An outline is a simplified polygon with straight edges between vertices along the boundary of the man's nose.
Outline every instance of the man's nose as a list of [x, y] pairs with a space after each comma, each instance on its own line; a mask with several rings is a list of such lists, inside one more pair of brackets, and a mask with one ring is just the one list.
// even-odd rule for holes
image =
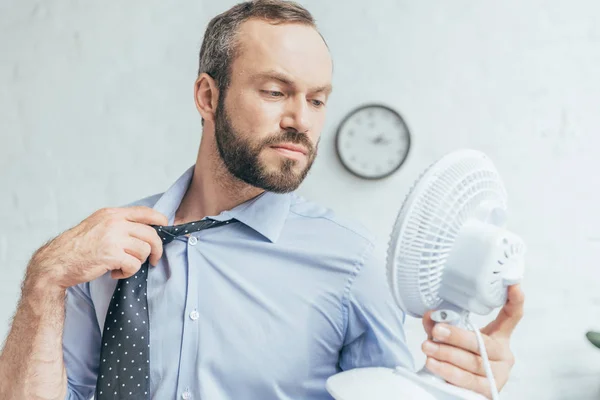
[[311, 128], [309, 106], [304, 96], [298, 96], [290, 100], [284, 116], [281, 122], [281, 128], [284, 130], [293, 130], [305, 134], [309, 132]]

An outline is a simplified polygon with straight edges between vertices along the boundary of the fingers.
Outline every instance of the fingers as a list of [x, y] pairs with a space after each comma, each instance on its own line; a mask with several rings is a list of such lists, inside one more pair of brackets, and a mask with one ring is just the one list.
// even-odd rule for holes
[[145, 241], [133, 237], [129, 237], [124, 244], [124, 252], [136, 258], [140, 264], [146, 261], [151, 250], [150, 244]]
[[428, 336], [428, 339], [432, 340], [432, 332], [434, 325], [435, 327], [436, 322], [431, 319], [431, 314], [434, 310], [429, 310], [431, 311], [428, 311], [423, 315], [422, 320], [423, 326]]
[[142, 206], [132, 206], [124, 208], [126, 215], [127, 219], [132, 222], [136, 222], [149, 225], [168, 225], [168, 218], [163, 214], [151, 208]]
[[482, 376], [476, 375], [443, 361], [438, 361], [429, 357], [426, 361], [427, 368], [433, 373], [439, 376], [448, 382], [457, 386], [465, 388], [482, 394], [491, 399], [491, 392], [487, 378]]
[[515, 328], [522, 318], [524, 313], [524, 305], [525, 297], [520, 284], [516, 284], [508, 287], [507, 294], [508, 295], [506, 303], [500, 311], [495, 320], [481, 330], [488, 335], [492, 334], [509, 338]]
[[[463, 349], [480, 356], [479, 347], [475, 333], [461, 328], [441, 323], [437, 323], [433, 329], [433, 337], [436, 341]], [[483, 342], [490, 360], [500, 360], [502, 357], [502, 348], [497, 341], [482, 333]]]
[[147, 225], [135, 223], [136, 224], [132, 224], [131, 229], [129, 233], [131, 237], [138, 239], [149, 245], [149, 252], [145, 254], [145, 258], [141, 259], [143, 263], [149, 255], [149, 265], [156, 266], [163, 253], [162, 241], [158, 235], [155, 229]]
[[438, 343], [428, 340], [423, 343], [422, 348], [423, 352], [428, 356], [440, 361], [446, 362], [454, 365], [464, 370], [480, 376], [486, 376], [485, 370], [483, 364], [483, 360], [480, 356], [468, 351], [444, 344]]
[[128, 278], [134, 275], [140, 269], [141, 265], [140, 260], [136, 257], [124, 252], [120, 262], [120, 269], [116, 269], [111, 271], [111, 277], [114, 279], [121, 279]]

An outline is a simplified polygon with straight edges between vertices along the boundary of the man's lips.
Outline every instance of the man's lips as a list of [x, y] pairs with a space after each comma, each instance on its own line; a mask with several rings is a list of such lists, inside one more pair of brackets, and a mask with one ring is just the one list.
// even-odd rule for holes
[[304, 147], [299, 145], [293, 144], [283, 143], [285, 144], [280, 144], [272, 146], [271, 147], [275, 149], [292, 152], [299, 153], [303, 155], [307, 155], [308, 153], [307, 149]]

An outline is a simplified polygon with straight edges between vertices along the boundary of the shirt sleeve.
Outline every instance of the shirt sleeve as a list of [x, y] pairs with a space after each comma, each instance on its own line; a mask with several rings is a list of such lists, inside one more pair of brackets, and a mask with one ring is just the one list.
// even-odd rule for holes
[[371, 247], [369, 254], [365, 257], [364, 262], [351, 283], [346, 305], [347, 316], [346, 333], [339, 363], [342, 370], [367, 367], [383, 367], [394, 368], [399, 365], [414, 371], [414, 360], [407, 346], [404, 328], [405, 314], [396, 304], [392, 297], [387, 280], [386, 274], [385, 257]]
[[95, 391], [99, 362], [101, 343], [101, 332], [96, 317], [95, 309], [89, 291], [89, 282], [67, 288], [65, 323], [63, 337], [63, 356], [67, 374], [68, 390], [65, 400], [77, 400], [90, 399]]

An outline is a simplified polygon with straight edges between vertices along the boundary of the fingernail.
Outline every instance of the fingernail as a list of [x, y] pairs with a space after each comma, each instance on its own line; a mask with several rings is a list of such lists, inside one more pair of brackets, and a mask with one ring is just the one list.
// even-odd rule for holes
[[450, 331], [447, 327], [439, 324], [435, 326], [434, 331], [434, 337], [438, 339], [445, 339], [449, 337], [451, 332]]
[[425, 353], [429, 354], [433, 354], [438, 350], [439, 346], [436, 344], [430, 341], [425, 341], [423, 347]]

